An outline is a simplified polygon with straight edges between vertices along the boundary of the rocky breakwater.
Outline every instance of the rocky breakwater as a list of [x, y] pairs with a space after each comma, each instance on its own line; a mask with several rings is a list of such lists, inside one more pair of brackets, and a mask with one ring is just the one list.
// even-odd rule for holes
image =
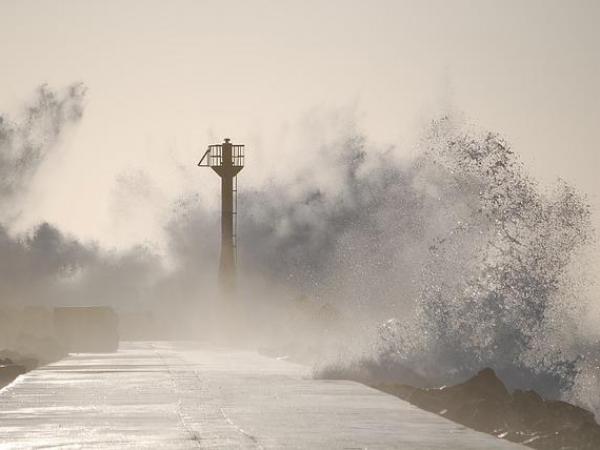
[[534, 391], [524, 391], [516, 390], [511, 394], [492, 369], [486, 368], [470, 379], [457, 385], [432, 389], [423, 389], [404, 384], [379, 384], [372, 386], [399, 397], [421, 408], [437, 414], [476, 430], [495, 435], [499, 438], [523, 444], [536, 449], [553, 450], [575, 449], [580, 450], [600, 450], [600, 426], [596, 421], [593, 413], [577, 406], [559, 400], [546, 400]]

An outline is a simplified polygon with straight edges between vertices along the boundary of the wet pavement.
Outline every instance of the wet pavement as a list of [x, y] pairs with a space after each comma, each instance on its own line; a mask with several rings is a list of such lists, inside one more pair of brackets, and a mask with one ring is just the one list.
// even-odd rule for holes
[[0, 391], [0, 449], [52, 448], [81, 449], [162, 449], [227, 448], [270, 449], [294, 448], [317, 449], [514, 449], [523, 447], [474, 431], [417, 408], [402, 400], [354, 382], [314, 380], [306, 367], [244, 351], [203, 347], [197, 344], [165, 342], [124, 342], [116, 354], [74, 354], [63, 360], [27, 373]]

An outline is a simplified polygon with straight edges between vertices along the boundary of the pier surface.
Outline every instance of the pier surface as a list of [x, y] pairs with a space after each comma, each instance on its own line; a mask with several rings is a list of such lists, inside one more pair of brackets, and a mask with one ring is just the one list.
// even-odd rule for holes
[[197, 344], [164, 342], [124, 342], [116, 354], [74, 354], [58, 362], [26, 373], [0, 392], [0, 449], [50, 448], [119, 449], [162, 449], [227, 448], [268, 449], [298, 448], [311, 449], [515, 449], [523, 447], [469, 429], [417, 408], [402, 400], [354, 382], [313, 380], [307, 367], [245, 351], [209, 348]]

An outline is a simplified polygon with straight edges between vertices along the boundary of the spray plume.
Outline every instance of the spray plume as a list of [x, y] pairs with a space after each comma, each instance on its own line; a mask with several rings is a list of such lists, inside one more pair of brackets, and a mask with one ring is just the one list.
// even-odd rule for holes
[[[288, 183], [273, 181], [268, 189], [246, 190], [240, 197], [241, 282], [251, 293], [241, 300], [252, 306], [247, 320], [265, 336], [307, 346], [321, 365], [337, 361], [347, 364], [369, 358], [380, 366], [407, 367], [429, 381], [461, 379], [483, 366], [494, 366], [514, 388], [533, 383], [538, 390], [575, 400], [597, 410], [600, 403], [590, 392], [597, 378], [597, 335], [583, 329], [584, 319], [595, 305], [584, 289], [590, 283], [575, 270], [594, 239], [586, 200], [564, 181], [548, 193], [531, 179], [508, 144], [498, 134], [469, 130], [447, 117], [433, 122], [419, 143], [420, 153], [412, 159], [398, 160], [391, 151], [374, 148], [363, 133], [347, 126], [320, 147], [319, 164]], [[193, 197], [182, 200], [167, 228], [169, 256], [174, 263], [167, 269], [161, 258], [143, 247], [116, 254], [65, 236], [51, 225], [43, 224], [27, 235], [11, 237], [3, 227], [0, 238], [3, 266], [2, 300], [83, 304], [98, 303], [153, 309], [182, 329], [198, 326], [198, 313], [210, 324], [217, 254], [214, 236], [218, 236], [217, 217]], [[82, 115], [83, 87], [71, 87], [62, 96], [43, 88], [22, 126], [1, 124], [0, 165], [2, 199], [10, 198], [23, 189], [61, 136], [63, 126], [76, 122]]]

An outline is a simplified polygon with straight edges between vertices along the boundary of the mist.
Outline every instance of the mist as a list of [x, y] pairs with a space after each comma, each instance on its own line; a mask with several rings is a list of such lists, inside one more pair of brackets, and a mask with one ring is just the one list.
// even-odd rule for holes
[[[223, 336], [238, 336], [236, 343], [304, 355], [317, 372], [333, 366], [357, 366], [369, 360], [395, 371], [406, 367], [431, 383], [462, 379], [484, 365], [495, 368], [511, 387], [535, 387], [547, 395], [568, 399], [598, 411], [600, 399], [596, 393], [598, 333], [591, 324], [599, 311], [592, 271], [595, 237], [586, 196], [560, 179], [550, 188], [536, 183], [504, 137], [447, 114], [434, 119], [416, 135], [420, 136], [409, 153], [371, 142], [356, 120], [298, 126], [298, 133], [309, 133], [305, 141], [321, 143], [289, 174], [240, 191], [238, 307], [224, 306], [217, 295], [218, 213], [204, 195], [185, 193], [174, 201], [164, 224], [164, 253], [150, 243], [123, 249], [105, 248], [97, 242], [83, 241], [45, 222], [27, 231], [14, 231], [10, 226], [26, 204], [20, 203], [43, 163], [85, 116], [85, 87], [79, 84], [55, 91], [44, 85], [37, 91], [20, 120], [2, 119], [0, 168], [4, 222], [0, 231], [1, 282], [0, 299], [4, 305], [110, 305], [123, 314], [151, 315], [143, 331], [124, 330], [147, 337], [223, 340]], [[131, 185], [125, 175], [116, 181], [123, 196]], [[134, 318], [124, 326], [139, 326]], [[152, 182], [152, 174], [143, 173], [142, 177]]]
[[60, 91], [54, 91], [44, 84], [38, 88], [33, 99], [24, 107], [17, 119], [12, 119], [8, 116], [0, 115], [0, 198], [3, 208], [3, 217], [5, 217], [8, 201], [15, 202], [28, 186], [34, 176], [47, 157], [59, 144], [62, 137], [70, 128], [82, 119], [86, 89], [82, 83], [75, 83]]
[[[256, 328], [281, 346], [279, 352], [303, 352], [311, 357], [318, 373], [334, 366], [356, 367], [374, 360], [384, 376], [410, 369], [432, 385], [461, 381], [481, 367], [493, 367], [511, 388], [535, 389], [552, 398], [564, 398], [598, 411], [595, 389], [598, 334], [593, 325], [598, 312], [594, 274], [596, 241], [587, 197], [559, 178], [552, 186], [540, 185], [521, 163], [518, 154], [502, 136], [446, 114], [422, 130], [414, 157], [399, 158], [392, 148], [373, 145], [357, 126], [343, 127], [338, 137], [325, 139], [314, 162], [291, 174], [288, 182], [274, 181], [256, 190], [247, 189], [240, 195], [240, 276], [244, 279], [241, 296], [252, 312], [245, 320], [257, 320]], [[206, 210], [191, 203], [174, 223], [179, 231], [193, 223], [198, 225], [185, 248], [199, 248], [198, 235], [215, 235], [218, 231]]]

